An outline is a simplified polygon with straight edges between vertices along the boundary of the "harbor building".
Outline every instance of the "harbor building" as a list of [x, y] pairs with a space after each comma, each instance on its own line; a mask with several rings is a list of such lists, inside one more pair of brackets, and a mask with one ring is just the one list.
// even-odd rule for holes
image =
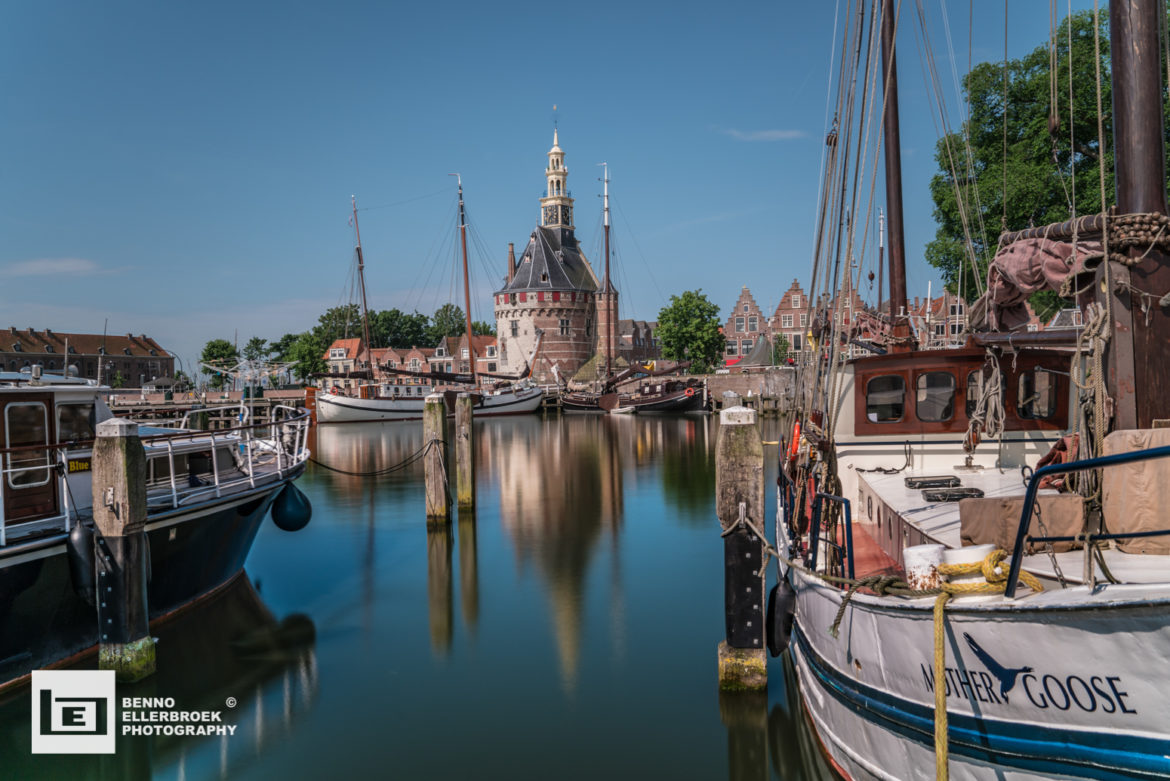
[[57, 374], [72, 370], [76, 376], [118, 388], [141, 388], [158, 380], [174, 376], [174, 358], [153, 339], [144, 335], [117, 335], [62, 333], [47, 328], [39, 331], [33, 328], [21, 329], [11, 327], [0, 335], [0, 370], [17, 372], [39, 366], [43, 372]]
[[[513, 248], [510, 244], [505, 286], [494, 294], [494, 313], [496, 319], [500, 373], [515, 373], [523, 370], [528, 356], [535, 349], [538, 332], [542, 334], [541, 346], [533, 367], [533, 375], [538, 383], [554, 383], [556, 373], [562, 378], [571, 377], [594, 353], [598, 346], [598, 300], [601, 283], [581, 248], [575, 234], [573, 211], [574, 201], [567, 187], [568, 170], [555, 128], [553, 145], [547, 154], [546, 191], [541, 200], [541, 222], [532, 233], [517, 263]], [[612, 310], [607, 316], [617, 317], [617, 292], [613, 290], [606, 298]]]

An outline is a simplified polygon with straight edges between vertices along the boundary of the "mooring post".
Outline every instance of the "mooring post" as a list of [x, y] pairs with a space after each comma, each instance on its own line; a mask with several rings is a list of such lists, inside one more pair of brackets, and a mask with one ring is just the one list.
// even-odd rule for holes
[[145, 532], [147, 463], [137, 424], [116, 418], [98, 423], [92, 459], [92, 502], [95, 527], [96, 601], [99, 630], [99, 669], [115, 671], [118, 680], [131, 682], [140, 680], [154, 673], [156, 664], [154, 639], [149, 636], [147, 593], [148, 543]]
[[474, 508], [475, 503], [475, 473], [473, 455], [473, 409], [472, 398], [469, 393], [463, 392], [457, 395], [455, 410], [456, 487], [457, 505], [461, 510]]
[[443, 394], [430, 394], [425, 399], [423, 417], [424, 445], [427, 449], [424, 458], [424, 467], [427, 523], [431, 525], [444, 525], [450, 523], [450, 502], [447, 467], [448, 459], [446, 405]]
[[764, 541], [752, 529], [764, 530], [764, 453], [755, 410], [740, 406], [722, 409], [716, 449], [716, 512], [724, 535], [726, 639], [720, 643], [718, 651], [720, 689], [728, 690], [759, 690], [767, 687], [764, 611], [766, 574], [763, 567]]
[[722, 404], [721, 409], [727, 409], [739, 406], [741, 405], [741, 396], [736, 392], [731, 390], [723, 391], [721, 403]]

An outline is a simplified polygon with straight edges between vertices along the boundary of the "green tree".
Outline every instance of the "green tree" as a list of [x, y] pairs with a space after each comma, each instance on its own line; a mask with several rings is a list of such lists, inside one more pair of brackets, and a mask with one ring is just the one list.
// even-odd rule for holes
[[255, 361], [259, 361], [264, 359], [270, 354], [271, 350], [266, 340], [260, 337], [254, 336], [247, 342], [242, 351], [243, 357], [248, 360]]
[[671, 296], [670, 303], [659, 312], [657, 336], [661, 342], [663, 357], [673, 360], [690, 360], [692, 364], [691, 371], [695, 373], [707, 373], [719, 362], [724, 346], [724, 339], [720, 332], [719, 310], [699, 289]]
[[116, 371], [110, 382], [110, 387], [116, 389], [124, 387], [125, 383], [125, 379], [121, 372], [122, 371]]
[[772, 364], [776, 366], [784, 364], [789, 354], [790, 345], [785, 335], [779, 334], [772, 342], [772, 349], [771, 353]]
[[304, 333], [290, 345], [282, 357], [282, 361], [296, 361], [296, 365], [292, 367], [293, 374], [302, 381], [308, 380], [310, 374], [326, 372], [329, 368], [323, 357], [329, 345], [324, 345], [311, 333]]
[[239, 361], [239, 353], [233, 344], [223, 339], [214, 339], [205, 344], [201, 354], [200, 361], [210, 373], [209, 387], [217, 390], [223, 387], [227, 380], [227, 376], [214, 370], [221, 369], [225, 370], [231, 368]]
[[[1102, 16], [1102, 102], [1105, 133], [1104, 152], [1098, 143], [1093, 19], [1091, 12], [1078, 12], [1062, 22], [1057, 36], [1057, 125], [1050, 130], [1050, 73], [1048, 44], [1042, 44], [1020, 59], [1008, 60], [1005, 102], [1003, 62], [977, 64], [963, 81], [971, 109], [967, 126], [973, 163], [968, 168], [963, 137], [956, 132], [938, 141], [935, 158], [940, 170], [933, 178], [930, 187], [937, 227], [936, 238], [925, 247], [926, 260], [941, 271], [948, 289], [957, 293], [961, 274], [964, 298], [974, 299], [975, 285], [967, 254], [962, 215], [966, 214], [972, 245], [979, 262], [981, 278], [997, 246], [1000, 229], [1015, 230], [1066, 220], [1070, 217], [1074, 179], [1078, 215], [1101, 211], [1099, 164], [1106, 165], [1106, 203], [1113, 203], [1110, 82], [1107, 19]], [[1068, 24], [1072, 24], [1072, 140], [1070, 145]], [[1062, 305], [1054, 293], [1034, 296], [1033, 306], [1043, 310]], [[1005, 106], [1007, 141], [1006, 159], [1004, 152]]]
[[304, 333], [298, 334], [289, 333], [282, 336], [277, 340], [270, 343], [269, 349], [269, 353], [276, 361], [285, 362], [293, 359], [287, 356], [293, 344], [306, 335]]
[[319, 317], [318, 323], [312, 330], [313, 336], [325, 345], [325, 350], [336, 339], [357, 337], [362, 335], [361, 315], [359, 307], [355, 304], [350, 303], [329, 309]]
[[461, 308], [452, 304], [445, 304], [437, 310], [431, 319], [431, 324], [428, 330], [427, 346], [435, 346], [443, 337], [452, 336], [460, 336], [464, 334], [466, 329], [464, 312]]
[[496, 335], [496, 329], [494, 324], [489, 323], [482, 321], [472, 321], [472, 329], [473, 335]]
[[429, 346], [429, 331], [430, 321], [428, 317], [416, 311], [409, 315], [397, 309], [391, 309], [373, 313], [370, 318], [371, 340], [375, 346], [388, 346], [398, 348], [408, 348], [416, 346]]

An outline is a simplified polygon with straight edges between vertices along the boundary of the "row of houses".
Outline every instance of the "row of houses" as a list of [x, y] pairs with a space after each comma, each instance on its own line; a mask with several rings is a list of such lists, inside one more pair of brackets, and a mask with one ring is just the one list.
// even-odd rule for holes
[[[883, 318], [874, 308], [865, 304], [857, 293], [847, 285], [840, 295], [832, 299], [825, 295], [811, 303], [799, 281], [794, 279], [769, 316], [764, 313], [747, 286], [743, 287], [723, 327], [725, 342], [724, 358], [727, 365], [733, 365], [751, 352], [763, 338], [773, 344], [782, 336], [791, 354], [811, 350], [808, 339], [816, 318], [832, 318], [834, 326], [850, 333], [855, 340], [862, 343], [876, 339], [884, 330]], [[906, 301], [901, 311], [908, 319], [920, 349], [933, 349], [961, 343], [967, 330], [968, 314], [966, 302], [945, 292], [939, 297], [918, 297]], [[1026, 330], [1033, 331], [1081, 327], [1081, 312], [1077, 309], [1065, 309], [1046, 323], [1041, 321], [1029, 304], [1025, 303], [1029, 317]], [[881, 312], [889, 312], [889, 301], [881, 304]]]

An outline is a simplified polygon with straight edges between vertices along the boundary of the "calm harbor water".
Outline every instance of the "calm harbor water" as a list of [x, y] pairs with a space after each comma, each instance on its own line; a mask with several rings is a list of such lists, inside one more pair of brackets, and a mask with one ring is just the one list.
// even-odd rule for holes
[[[722, 550], [714, 510], [714, 448], [717, 418], [634, 416], [529, 416], [476, 423], [478, 511], [453, 520], [449, 532], [428, 533], [423, 515], [422, 463], [388, 472], [423, 447], [420, 424], [321, 427], [316, 432], [315, 459], [347, 472], [386, 472], [375, 478], [353, 477], [314, 465], [298, 484], [314, 504], [314, 520], [302, 533], [286, 534], [265, 522], [241, 579], [219, 596], [158, 628], [160, 674], [136, 687], [120, 687], [118, 696], [173, 697], [178, 710], [217, 710], [238, 730], [229, 737], [121, 737], [114, 757], [31, 756], [28, 690], [0, 704], [0, 777], [218, 779], [316, 778], [801, 779], [830, 778], [801, 714], [793, 676], [781, 660], [771, 660], [768, 695], [721, 696], [716, 685], [716, 645], [722, 636]], [[765, 420], [765, 439], [778, 439], [776, 424]], [[774, 486], [774, 451], [769, 450], [769, 486]]]

